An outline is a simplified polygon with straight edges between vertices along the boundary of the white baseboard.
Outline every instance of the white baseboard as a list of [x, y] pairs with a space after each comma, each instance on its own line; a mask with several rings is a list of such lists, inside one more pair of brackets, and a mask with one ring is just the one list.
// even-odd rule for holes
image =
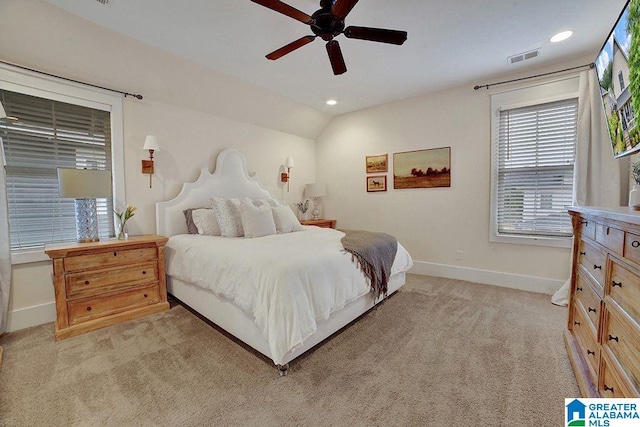
[[47, 323], [54, 322], [56, 318], [56, 307], [55, 302], [48, 303], [16, 310], [9, 312], [7, 322], [7, 332], [11, 332]]
[[564, 284], [564, 281], [560, 280], [493, 271], [424, 262], [414, 261], [414, 265], [408, 273], [448, 278], [521, 290], [552, 295], [558, 289]]

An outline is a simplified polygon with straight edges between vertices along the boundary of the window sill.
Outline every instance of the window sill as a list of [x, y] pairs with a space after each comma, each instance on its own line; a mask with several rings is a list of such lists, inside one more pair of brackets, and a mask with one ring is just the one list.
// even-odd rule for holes
[[572, 237], [547, 237], [521, 236], [499, 235], [492, 234], [490, 237], [490, 242], [499, 243], [517, 244], [535, 246], [557, 247], [570, 249], [572, 246]]
[[13, 253], [11, 256], [11, 261], [12, 265], [16, 265], [33, 263], [47, 261], [51, 259], [45, 254], [44, 250], [36, 250], [36, 251]]

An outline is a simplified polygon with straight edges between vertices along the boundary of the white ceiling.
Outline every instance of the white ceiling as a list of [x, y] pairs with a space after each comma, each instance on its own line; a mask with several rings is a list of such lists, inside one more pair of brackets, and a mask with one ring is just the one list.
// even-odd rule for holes
[[[353, 111], [462, 84], [486, 83], [497, 76], [588, 55], [594, 58], [627, 0], [361, 0], [346, 19], [346, 24], [408, 31], [408, 40], [401, 46], [338, 37], [348, 69], [347, 74], [333, 76], [323, 41], [319, 39], [276, 61], [266, 60], [265, 55], [311, 32], [306, 25], [247, 0], [113, 0], [106, 6], [95, 0], [45, 0], [52, 4], [117, 32], [269, 90], [331, 115]], [[516, 65], [508, 65], [507, 57], [541, 47], [540, 57]], [[284, 0], [288, 4], [309, 14], [319, 9], [319, 2], [311, 0]], [[572, 30], [575, 36], [564, 42], [555, 44], [548, 41], [553, 34], [566, 29]], [[325, 100], [335, 98], [340, 103], [333, 107], [325, 106]]]

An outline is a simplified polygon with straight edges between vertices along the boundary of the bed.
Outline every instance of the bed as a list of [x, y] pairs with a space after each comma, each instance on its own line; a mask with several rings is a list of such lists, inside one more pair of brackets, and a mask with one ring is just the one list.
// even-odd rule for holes
[[[228, 237], [188, 234], [184, 210], [210, 206], [212, 197], [223, 198], [261, 200], [277, 206], [277, 202], [261, 184], [256, 176], [248, 176], [244, 156], [236, 149], [226, 149], [218, 155], [214, 174], [204, 168], [195, 182], [185, 184], [176, 198], [156, 204], [156, 233], [169, 237], [165, 250], [168, 292], [185, 304], [238, 339], [272, 360], [282, 374], [286, 374], [290, 362], [369, 310], [383, 298], [373, 298], [366, 278], [350, 254], [345, 252], [340, 243], [342, 231], [298, 225], [300, 231], [268, 235], [256, 238]], [[392, 294], [405, 283], [405, 274], [414, 262], [399, 242], [388, 283], [388, 294]]]

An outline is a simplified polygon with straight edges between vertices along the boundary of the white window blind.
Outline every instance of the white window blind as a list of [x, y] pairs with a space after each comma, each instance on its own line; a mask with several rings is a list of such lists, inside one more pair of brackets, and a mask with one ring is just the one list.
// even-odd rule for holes
[[496, 218], [498, 235], [567, 237], [572, 235], [571, 221], [566, 209], [572, 204], [574, 162], [577, 133], [577, 98], [542, 104], [522, 108], [506, 109], [500, 112], [497, 143], [497, 189]]
[[[11, 245], [12, 253], [43, 249], [45, 244], [76, 240], [74, 199], [59, 198], [56, 168], [82, 168], [104, 170], [111, 170], [111, 132], [109, 112], [8, 91], [0, 89], [0, 100], [8, 116], [19, 120], [5, 120], [0, 123], [0, 133], [6, 161], [7, 191]], [[112, 197], [97, 200], [99, 235], [105, 237], [114, 235]]]

